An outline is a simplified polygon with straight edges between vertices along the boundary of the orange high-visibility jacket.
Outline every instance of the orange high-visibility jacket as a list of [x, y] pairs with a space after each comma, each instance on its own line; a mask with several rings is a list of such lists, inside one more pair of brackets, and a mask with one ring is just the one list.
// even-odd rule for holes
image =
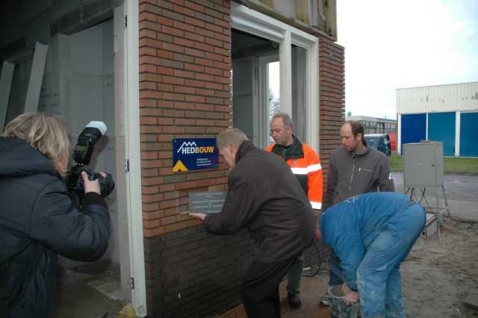
[[323, 196], [323, 174], [319, 157], [312, 148], [308, 145], [299, 141], [294, 135], [294, 143], [289, 147], [285, 147], [275, 144], [271, 144], [265, 149], [270, 152], [275, 153], [284, 158], [301, 185], [307, 194], [313, 209], [321, 209]]

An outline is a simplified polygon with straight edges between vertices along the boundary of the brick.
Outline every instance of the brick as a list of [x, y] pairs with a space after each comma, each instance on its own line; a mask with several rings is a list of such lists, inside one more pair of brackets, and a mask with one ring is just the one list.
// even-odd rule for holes
[[221, 75], [221, 76], [223, 75], [223, 71], [222, 70], [211, 67], [205, 67], [205, 73], [215, 75]]
[[206, 37], [213, 38], [214, 38], [214, 32], [210, 30], [208, 30], [203, 27], [201, 28], [196, 28], [196, 33], [197, 33]]
[[194, 181], [189, 181], [187, 182], [179, 182], [175, 184], [175, 190], [190, 189], [195, 188], [196, 184], [196, 182]]
[[206, 87], [211, 88], [213, 87], [208, 87], [207, 84], [212, 84], [210, 83], [189, 79], [185, 79], [184, 81], [184, 85], [188, 86], [197, 87]]
[[202, 96], [188, 95], [186, 96], [185, 97], [185, 101], [189, 102], [204, 103], [206, 102], [206, 98]]
[[146, 47], [162, 49], [162, 44], [160, 41], [153, 39], [147, 38], [143, 38], [139, 40], [140, 47]]
[[203, 57], [205, 56], [205, 52], [202, 52], [204, 51], [189, 48], [185, 48], [184, 53], [184, 54], [193, 56], [198, 57]]
[[173, 11], [186, 16], [190, 16], [194, 17], [195, 12], [192, 10], [184, 6], [174, 5], [173, 6]]
[[176, 28], [187, 31], [192, 32], [196, 31], [195, 30], [195, 27], [192, 25], [188, 25], [188, 24], [177, 21], [174, 21], [173, 26]]
[[146, 229], [154, 228], [159, 226], [160, 224], [160, 223], [159, 219], [154, 219], [152, 220], [143, 220], [143, 227]]
[[195, 3], [191, 1], [185, 1], [185, 7], [186, 7], [198, 12], [203, 12], [205, 11], [205, 7]]
[[157, 123], [156, 117], [141, 117], [140, 120], [140, 124], [143, 125], [156, 125]]
[[[184, 65], [184, 69], [188, 71], [197, 72], [203, 73], [205, 71], [205, 67], [201, 65], [191, 64], [189, 63], [185, 63]], [[194, 77], [195, 76], [191, 77], [194, 78]]]
[[[175, 44], [179, 46], [186, 47], [194, 48], [196, 42], [192, 40], [183, 38], [175, 38], [174, 41]], [[184, 53], [184, 50], [183, 51]]]
[[149, 38], [156, 39], [156, 36], [157, 32], [152, 30], [144, 29], [139, 31], [139, 38]]
[[195, 58], [195, 61], [196, 63], [201, 65], [213, 67], [214, 65], [214, 61], [204, 58], [197, 58], [199, 57]]
[[[168, 10], [164, 9], [162, 11], [162, 15], [167, 17], [173, 20], [173, 25], [176, 25], [176, 23], [184, 21], [184, 15]], [[165, 1], [159, 1], [162, 2], [167, 2]], [[171, 8], [169, 9], [172, 9], [172, 5]]]
[[195, 119], [177, 118], [175, 120], [175, 125], [180, 125], [193, 126], [195, 125], [196, 121]]
[[153, 99], [140, 99], [140, 108], [151, 107], [156, 107], [156, 101]]
[[140, 93], [140, 98], [154, 98], [161, 99], [162, 97], [162, 93], [157, 91], [145, 90], [141, 90]]
[[176, 221], [176, 216], [170, 216], [168, 217], [164, 217], [160, 219], [161, 221], [161, 225], [165, 225], [175, 223]]
[[164, 83], [179, 85], [189, 85], [185, 82], [189, 80], [185, 80], [185, 79], [172, 76], [162, 76], [161, 81]]
[[142, 21], [147, 21], [156, 22], [157, 16], [155, 14], [148, 12], [140, 12], [139, 17], [139, 21], [144, 22]]
[[187, 223], [185, 222], [180, 222], [178, 223], [170, 224], [163, 227], [165, 233], [166, 233], [179, 230], [188, 227]]
[[148, 229], [144, 229], [144, 231], [143, 232], [145, 237], [152, 237], [157, 236], [161, 234], [165, 233], [165, 229], [162, 227], [158, 227], [156, 228]]
[[214, 76], [207, 74], [195, 74], [195, 79], [197, 80], [213, 82], [218, 82], [216, 81]]
[[163, 217], [164, 213], [163, 211], [159, 211], [147, 212], [143, 211], [143, 219], [149, 220], [153, 219], [157, 219]]
[[148, 55], [152, 56], [156, 56], [156, 50], [155, 48], [147, 47], [141, 47], [139, 50], [140, 58], [141, 60], [141, 56]]
[[[174, 86], [170, 84], [160, 83], [158, 84], [157, 85], [157, 90], [163, 92], [173, 92], [174, 90]], [[164, 94], [162, 94], [162, 95], [164, 99]]]
[[178, 93], [187, 94], [198, 94], [195, 88], [191, 87], [183, 86], [175, 86], [174, 88], [174, 92]]
[[165, 50], [174, 52], [179, 53], [184, 53], [184, 47], [176, 44], [166, 43], [162, 43], [162, 48]]
[[157, 74], [145, 73], [143, 73], [139, 75], [140, 82], [144, 81], [159, 82], [160, 80], [160, 76]]
[[210, 52], [214, 52], [214, 46], [203, 43], [197, 42], [195, 44], [195, 48], [203, 51]]
[[214, 24], [214, 19], [210, 20], [212, 21], [207, 21], [211, 23], [205, 23], [205, 29], [218, 33], [223, 33], [223, 28]]
[[174, 76], [180, 77], [193, 79], [195, 78], [195, 74], [194, 72], [179, 70], [174, 70]]
[[174, 69], [172, 68], [162, 66], [158, 66], [156, 70], [157, 70], [157, 73], [163, 75], [167, 75], [171, 76], [174, 75]]

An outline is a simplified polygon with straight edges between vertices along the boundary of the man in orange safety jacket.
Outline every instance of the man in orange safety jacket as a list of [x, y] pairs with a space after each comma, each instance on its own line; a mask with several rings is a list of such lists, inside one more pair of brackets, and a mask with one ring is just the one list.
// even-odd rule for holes
[[[273, 116], [270, 126], [270, 132], [274, 142], [265, 149], [282, 157], [288, 164], [307, 195], [314, 210], [320, 210], [322, 205], [323, 191], [323, 175], [319, 155], [308, 145], [301, 142], [298, 138], [293, 135], [293, 123], [291, 118], [288, 114], [282, 113], [278, 113]], [[289, 306], [293, 309], [299, 309], [301, 306], [301, 300], [299, 296], [300, 282], [304, 260], [302, 255], [293, 266], [289, 269], [288, 274], [287, 296]]]

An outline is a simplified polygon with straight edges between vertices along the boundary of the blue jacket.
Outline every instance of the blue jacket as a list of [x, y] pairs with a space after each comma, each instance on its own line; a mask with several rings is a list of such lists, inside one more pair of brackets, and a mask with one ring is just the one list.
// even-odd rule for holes
[[371, 243], [375, 240], [382, 230], [394, 216], [408, 208], [410, 204], [410, 200], [407, 195], [399, 193], [389, 192], [377, 192], [364, 194], [353, 197], [333, 206], [320, 216], [320, 226], [324, 243], [332, 248], [340, 260], [344, 278], [349, 288], [357, 291], [356, 276], [356, 271]]

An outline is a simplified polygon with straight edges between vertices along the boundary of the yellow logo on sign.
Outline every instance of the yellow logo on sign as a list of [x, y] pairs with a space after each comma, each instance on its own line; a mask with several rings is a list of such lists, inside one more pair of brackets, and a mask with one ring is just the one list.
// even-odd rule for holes
[[173, 172], [185, 171], [189, 171], [188, 170], [185, 165], [180, 161], [182, 160], [178, 160], [176, 164], [175, 164], [173, 168]]

